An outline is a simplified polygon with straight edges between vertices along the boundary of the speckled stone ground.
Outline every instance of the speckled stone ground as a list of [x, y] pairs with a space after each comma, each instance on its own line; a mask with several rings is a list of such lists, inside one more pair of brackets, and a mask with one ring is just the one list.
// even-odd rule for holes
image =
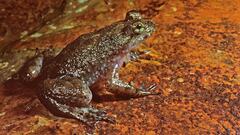
[[[162, 6], [162, 1], [152, 0], [146, 0], [116, 1], [112, 0], [106, 1], [108, 5], [103, 2], [97, 2], [93, 0], [92, 6], [88, 8], [79, 9], [74, 14], [70, 14], [68, 18], [63, 17], [59, 19], [61, 23], [55, 23], [50, 25], [50, 31], [56, 28], [66, 26], [65, 29], [53, 32], [49, 32], [49, 25], [42, 28], [38, 33], [42, 36], [30, 36], [15, 44], [14, 50], [24, 51], [24, 48], [45, 48], [48, 46], [52, 46], [56, 48], [61, 48], [81, 34], [87, 32], [100, 28], [117, 20], [122, 19], [127, 11], [134, 8], [140, 9], [143, 14], [154, 21], [157, 26], [157, 29], [153, 36], [138, 48], [140, 50], [151, 50], [151, 53], [145, 55], [137, 62], [128, 63], [121, 71], [121, 76], [124, 80], [134, 82], [138, 85], [143, 84], [149, 85], [152, 83], [158, 83], [157, 91], [161, 93], [160, 95], [128, 100], [93, 102], [94, 106], [106, 110], [111, 116], [116, 117], [117, 124], [110, 124], [102, 122], [98, 123], [95, 128], [88, 128], [83, 124], [77, 121], [51, 116], [29, 89], [25, 88], [7, 89], [1, 86], [0, 91], [0, 134], [29, 134], [27, 135], [36, 134], [90, 134], [133, 135], [138, 134], [142, 135], [177, 134], [240, 134], [240, 53], [240, 0], [169, 0]], [[14, 71], [11, 67], [14, 62], [9, 62], [9, 64], [2, 64], [7, 59], [13, 55], [16, 63], [20, 56], [13, 54], [8, 54], [6, 58], [1, 61], [1, 73], [7, 76], [10, 69]], [[36, 99], [32, 104], [32, 99]]]
[[64, 0], [39, 0], [35, 1], [29, 0], [1, 0], [0, 3], [0, 53], [2, 49], [6, 50], [7, 48], [5, 47], [8, 47], [16, 41], [29, 35], [38, 30], [45, 24], [50, 20], [54, 18], [62, 13], [65, 6], [66, 1]]

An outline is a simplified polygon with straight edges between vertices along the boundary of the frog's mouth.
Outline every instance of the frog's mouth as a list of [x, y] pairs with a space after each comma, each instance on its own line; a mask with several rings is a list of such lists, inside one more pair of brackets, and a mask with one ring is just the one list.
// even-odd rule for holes
[[147, 34], [143, 34], [135, 36], [134, 36], [129, 44], [128, 49], [129, 51], [133, 49], [134, 49], [140, 45], [140, 43], [144, 41], [144, 40], [152, 35], [152, 33], [145, 33]]

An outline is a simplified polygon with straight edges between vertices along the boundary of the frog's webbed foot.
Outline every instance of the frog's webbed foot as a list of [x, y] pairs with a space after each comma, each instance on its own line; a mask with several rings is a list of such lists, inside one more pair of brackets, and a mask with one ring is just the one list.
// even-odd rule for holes
[[96, 123], [97, 121], [101, 121], [114, 122], [113, 118], [108, 117], [106, 113], [103, 111], [94, 108], [89, 105], [91, 100], [92, 100], [92, 94], [89, 88], [85, 82], [84, 80], [73, 77], [64, 76], [59, 78], [53, 79], [47, 79], [43, 81], [43, 84], [41, 88], [38, 92], [38, 96], [40, 100], [50, 112], [57, 116], [72, 118], [79, 120], [89, 125]]
[[151, 95], [158, 95], [160, 94], [153, 91], [157, 86], [157, 84], [153, 84], [147, 87], [141, 86], [140, 88], [136, 88], [134, 87], [136, 91], [136, 97], [146, 96]]
[[151, 95], [156, 95], [160, 94], [152, 91], [156, 88], [156, 84], [150, 85], [152, 86], [146, 87], [147, 88], [141, 87], [139, 88], [135, 87], [129, 83], [125, 82], [119, 78], [118, 69], [119, 69], [118, 64], [117, 64], [113, 70], [112, 76], [108, 83], [111, 89], [111, 92], [117, 95], [120, 95], [132, 97], [139, 97]]
[[77, 119], [81, 121], [90, 126], [95, 126], [93, 125], [99, 121], [103, 121], [111, 123], [115, 124], [114, 123], [116, 122], [114, 118], [107, 116], [107, 113], [105, 111], [101, 110], [91, 107], [83, 107], [79, 108], [74, 108], [70, 110], [72, 111], [68, 113], [73, 117], [71, 118]]

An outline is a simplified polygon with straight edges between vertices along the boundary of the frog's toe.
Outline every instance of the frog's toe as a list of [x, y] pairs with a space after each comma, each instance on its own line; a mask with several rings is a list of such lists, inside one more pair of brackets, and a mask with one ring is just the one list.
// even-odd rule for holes
[[108, 117], [106, 117], [102, 120], [113, 124], [117, 123], [116, 122], [116, 119], [112, 117], [106, 116]]
[[146, 88], [142, 88], [145, 89], [147, 91], [153, 91], [155, 88], [156, 90], [157, 84], [155, 83]]
[[70, 113], [72, 116], [74, 118], [80, 121], [81, 121], [89, 126], [94, 127], [94, 126], [97, 122], [102, 121], [108, 122], [113, 124], [115, 123], [115, 119], [107, 115], [108, 114], [104, 111], [100, 110], [90, 107], [85, 107], [87, 108], [78, 108], [74, 110], [74, 111]]
[[154, 95], [158, 95], [161, 94], [152, 90], [155, 90], [157, 86], [157, 84], [154, 84], [150, 85], [151, 86], [145, 88], [143, 85], [142, 87], [137, 89], [137, 95], [140, 96]]
[[87, 116], [90, 121], [96, 121], [94, 122], [101, 121], [105, 121], [110, 123], [114, 123], [116, 122], [114, 118], [107, 115], [107, 113], [105, 111], [96, 109], [94, 108], [90, 108], [88, 113]]

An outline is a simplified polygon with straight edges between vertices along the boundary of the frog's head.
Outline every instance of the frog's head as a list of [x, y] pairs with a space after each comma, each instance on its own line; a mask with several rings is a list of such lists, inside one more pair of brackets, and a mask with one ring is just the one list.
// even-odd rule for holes
[[143, 19], [141, 15], [138, 11], [134, 10], [127, 12], [127, 14], [125, 20], [127, 23], [125, 24], [127, 24], [124, 29], [124, 33], [129, 36], [131, 36], [131, 41], [130, 48], [131, 48], [135, 47], [138, 43], [143, 41], [144, 39], [148, 37], [155, 31], [155, 27], [154, 23], [146, 19]]

